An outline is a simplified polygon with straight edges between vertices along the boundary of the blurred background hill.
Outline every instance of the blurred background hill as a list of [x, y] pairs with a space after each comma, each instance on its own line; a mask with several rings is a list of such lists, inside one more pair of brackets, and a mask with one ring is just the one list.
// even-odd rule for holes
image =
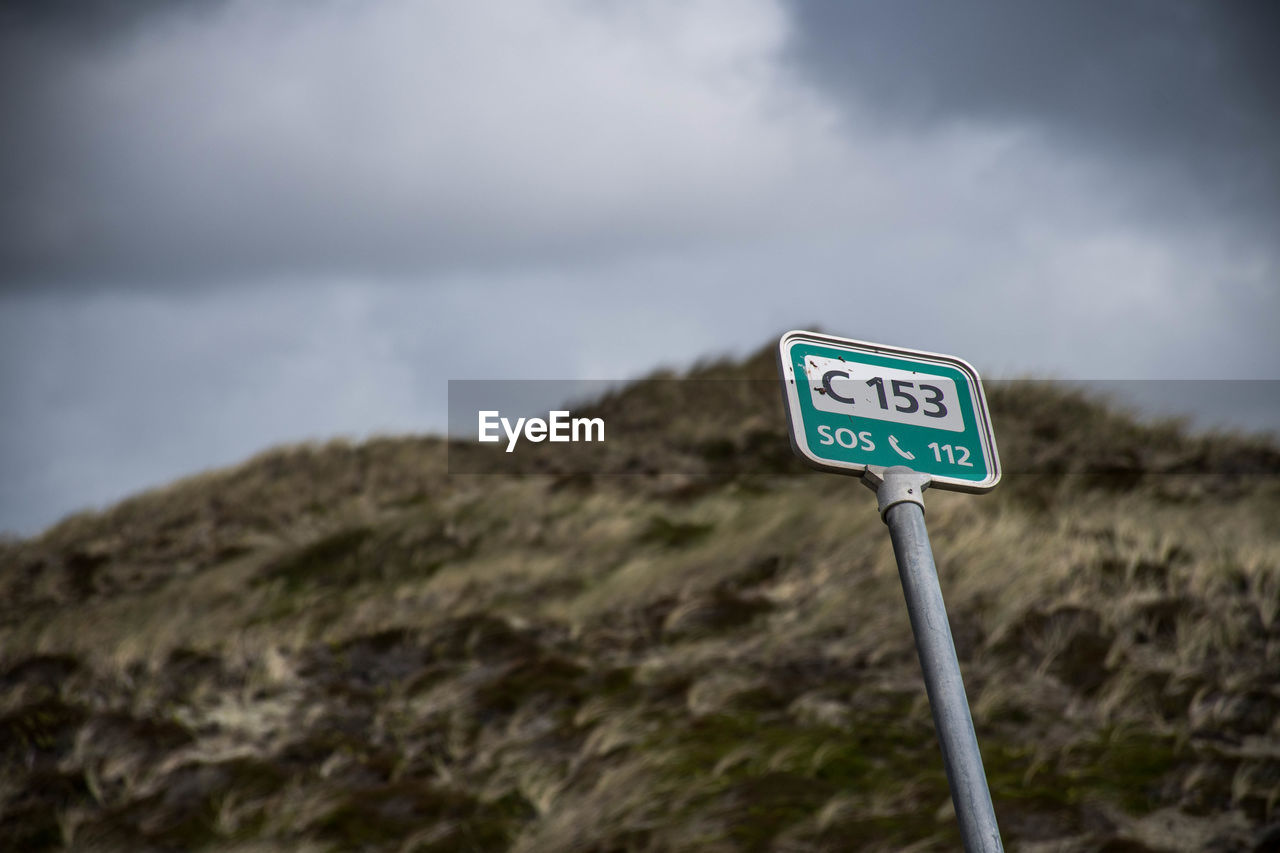
[[[533, 461], [509, 476], [451, 474], [445, 438], [415, 437], [277, 448], [236, 467], [196, 476], [0, 547], [0, 846], [6, 849], [433, 850], [950, 850], [959, 842], [889, 542], [870, 493], [853, 479], [809, 471], [790, 455], [771, 348], [742, 361], [701, 364], [685, 379], [731, 379], [719, 394], [663, 374], [628, 385], [591, 404], [611, 424], [665, 424], [643, 459], [603, 462], [594, 475]], [[1280, 849], [1280, 451], [1271, 439], [1191, 432], [1174, 422], [1142, 422], [1077, 389], [1032, 380], [988, 389], [1007, 479], [986, 497], [930, 492], [926, 513], [1000, 823], [1010, 850], [1255, 851]]]

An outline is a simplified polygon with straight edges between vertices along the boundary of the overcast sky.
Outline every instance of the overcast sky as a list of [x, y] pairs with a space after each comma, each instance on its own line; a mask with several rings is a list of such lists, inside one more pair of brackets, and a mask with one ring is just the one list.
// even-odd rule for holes
[[787, 328], [817, 325], [837, 334], [962, 355], [990, 377], [1025, 373], [1070, 378], [1280, 378], [1280, 58], [1275, 4], [1161, 1], [1023, 3], [546, 0], [522, 3], [315, 0], [26, 2], [0, 10], [0, 393], [0, 528], [29, 534], [69, 513], [291, 440], [443, 428], [448, 378], [626, 378], [709, 354], [749, 352]]

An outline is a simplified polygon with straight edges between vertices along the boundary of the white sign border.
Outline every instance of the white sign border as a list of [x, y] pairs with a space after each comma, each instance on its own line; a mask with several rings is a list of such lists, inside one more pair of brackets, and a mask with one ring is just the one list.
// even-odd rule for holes
[[999, 483], [1002, 473], [989, 411], [979, 375], [972, 365], [959, 357], [925, 351], [885, 345], [802, 330], [791, 330], [781, 335], [777, 354], [783, 389], [789, 436], [794, 451], [811, 466], [820, 470], [862, 476], [868, 465], [842, 462], [817, 457], [809, 448], [800, 418], [799, 386], [790, 357], [790, 348], [799, 343], [813, 343], [881, 355], [934, 363], [958, 369], [965, 376], [974, 405], [978, 431], [989, 476], [977, 482], [930, 474], [931, 487], [970, 493], [986, 493]]

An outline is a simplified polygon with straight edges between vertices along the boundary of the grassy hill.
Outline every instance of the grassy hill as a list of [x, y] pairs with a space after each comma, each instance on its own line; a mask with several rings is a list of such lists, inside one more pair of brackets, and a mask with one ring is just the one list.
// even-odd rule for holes
[[[741, 362], [701, 365], [695, 380], [763, 378], [764, 382], [683, 383], [658, 375], [595, 402], [610, 424], [663, 424], [642, 454], [602, 457], [594, 476], [536, 459], [512, 476], [450, 475], [444, 438], [407, 438], [286, 448], [63, 522], [35, 539], [0, 544], [0, 849], [779, 851], [957, 849], [958, 838], [888, 537], [869, 492], [853, 479], [804, 470], [790, 455], [770, 351]], [[990, 496], [929, 493], [928, 520], [999, 819], [1009, 849], [1044, 851], [1280, 850], [1280, 449], [1262, 439], [1190, 434], [1174, 423], [1146, 424], [1052, 383], [1022, 382], [989, 389], [1007, 478]]]

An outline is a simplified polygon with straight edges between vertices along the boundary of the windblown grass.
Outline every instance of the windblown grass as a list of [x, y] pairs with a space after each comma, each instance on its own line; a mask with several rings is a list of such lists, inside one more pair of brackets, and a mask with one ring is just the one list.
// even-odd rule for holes
[[[729, 382], [714, 407], [669, 399], [676, 384], [638, 383], [596, 404], [609, 417], [642, 420], [677, 407], [684, 437], [653, 452], [708, 455], [716, 463], [706, 476], [447, 476], [442, 440], [397, 439], [285, 449], [66, 521], [37, 538], [0, 546], [0, 842], [5, 849], [788, 850], [956, 849], [957, 834], [888, 539], [869, 492], [851, 479], [803, 471], [790, 459], [777, 400]], [[930, 530], [1002, 828], [1011, 850], [1261, 850], [1280, 815], [1280, 452], [1262, 440], [1187, 434], [1174, 424], [1142, 425], [1080, 394], [1036, 383], [992, 391], [1004, 460], [1015, 473], [991, 496], [928, 495]], [[772, 376], [768, 353], [741, 364], [708, 365], [705, 376]]]

